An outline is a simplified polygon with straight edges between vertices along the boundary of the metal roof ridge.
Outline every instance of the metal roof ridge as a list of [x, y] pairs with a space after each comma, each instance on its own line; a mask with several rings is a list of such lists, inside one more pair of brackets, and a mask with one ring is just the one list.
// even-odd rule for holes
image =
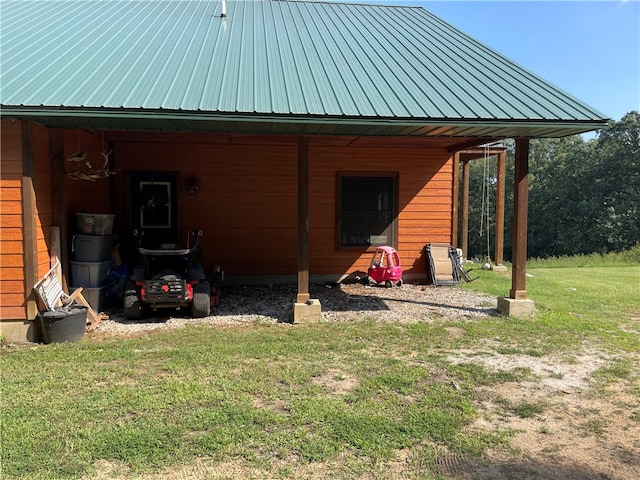
[[[327, 0], [239, 0], [242, 1], [266, 1], [271, 2], [294, 3], [307, 3], [336, 5], [359, 6], [379, 7], [386, 8], [408, 8], [425, 9], [421, 6], [394, 4], [385, 4], [383, 3], [379, 4], [363, 2], [363, 3], [352, 1], [343, 1], [337, 0], [333, 1]], [[172, 0], [163, 0], [167, 2]], [[92, 0], [85, 0], [90, 1]], [[412, 0], [405, 0], [410, 1]]]

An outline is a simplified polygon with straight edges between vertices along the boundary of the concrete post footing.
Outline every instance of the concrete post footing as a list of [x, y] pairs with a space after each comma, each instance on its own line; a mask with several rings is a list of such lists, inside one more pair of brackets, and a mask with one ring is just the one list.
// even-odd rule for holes
[[497, 305], [497, 309], [500, 314], [505, 316], [522, 317], [526, 317], [532, 315], [535, 309], [533, 300], [527, 299], [515, 299], [508, 297], [498, 297]]
[[319, 322], [322, 318], [321, 313], [321, 305], [319, 299], [310, 299], [304, 303], [294, 303], [294, 318], [293, 320], [295, 324], [302, 324]]

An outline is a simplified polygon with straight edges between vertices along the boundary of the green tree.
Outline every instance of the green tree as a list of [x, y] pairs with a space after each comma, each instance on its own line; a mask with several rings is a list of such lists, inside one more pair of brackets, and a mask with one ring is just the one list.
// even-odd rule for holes
[[600, 215], [594, 219], [593, 232], [593, 241], [598, 243], [598, 251], [604, 252], [625, 250], [640, 242], [640, 113], [633, 111], [624, 116], [619, 122], [614, 122], [609, 128], [601, 130], [597, 138], [594, 161], [590, 181], [595, 203]]
[[[640, 242], [640, 113], [633, 111], [624, 116], [621, 120], [598, 132], [594, 139], [586, 141], [579, 135], [556, 139], [537, 139], [530, 142], [529, 222], [528, 257], [545, 257], [627, 250]], [[494, 252], [495, 204], [495, 158], [473, 160], [470, 167], [469, 244], [468, 256], [482, 258]], [[507, 168], [505, 202], [505, 228], [504, 253], [507, 260], [511, 259], [511, 241], [512, 229], [514, 141], [507, 141]]]
[[588, 186], [589, 166], [592, 161], [594, 147], [592, 142], [585, 142], [580, 135], [556, 139], [542, 139], [532, 141], [530, 151], [529, 233], [528, 244], [528, 256], [533, 257], [559, 256], [574, 253], [585, 253], [590, 247], [584, 243], [584, 232], [592, 222], [594, 210]]

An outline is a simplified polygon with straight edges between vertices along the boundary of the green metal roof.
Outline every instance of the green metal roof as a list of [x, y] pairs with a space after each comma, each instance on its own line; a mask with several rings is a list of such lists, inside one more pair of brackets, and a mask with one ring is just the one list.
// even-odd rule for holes
[[0, 100], [3, 116], [24, 116], [53, 126], [241, 132], [479, 137], [560, 136], [592, 130], [606, 125], [607, 117], [451, 26], [422, 8], [307, 1], [257, 0], [227, 0], [225, 17], [221, 17], [221, 0], [185, 1], [144, 0], [128, 1], [2, 1], [0, 5]]

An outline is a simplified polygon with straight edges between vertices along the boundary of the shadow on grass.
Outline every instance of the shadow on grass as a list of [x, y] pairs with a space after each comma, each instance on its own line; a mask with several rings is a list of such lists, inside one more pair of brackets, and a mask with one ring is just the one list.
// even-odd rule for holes
[[585, 465], [569, 464], [551, 459], [547, 461], [531, 458], [513, 458], [482, 460], [466, 455], [453, 455], [436, 456], [433, 463], [438, 474], [443, 475], [447, 478], [472, 478], [480, 480], [507, 479], [552, 480], [560, 479], [567, 480], [587, 480], [599, 478], [610, 478], [606, 473], [597, 471]]

